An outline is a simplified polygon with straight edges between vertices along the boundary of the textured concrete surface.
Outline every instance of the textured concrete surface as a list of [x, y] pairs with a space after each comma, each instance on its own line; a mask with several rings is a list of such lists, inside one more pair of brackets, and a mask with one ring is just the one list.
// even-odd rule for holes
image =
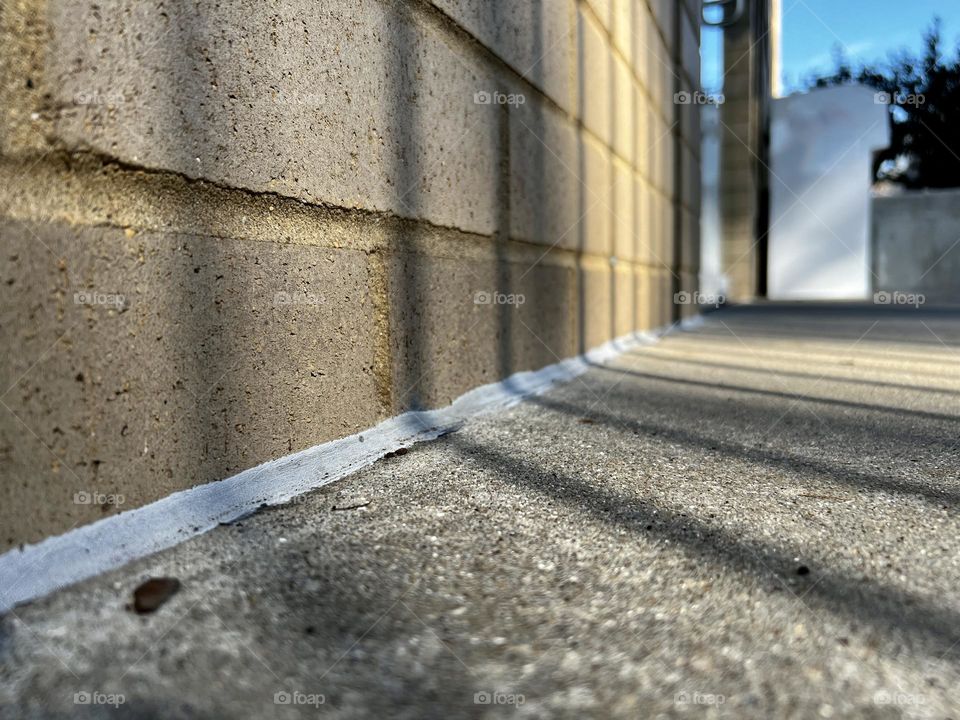
[[[575, 266], [537, 263], [508, 247], [490, 248], [487, 257], [464, 262], [463, 258], [405, 254], [386, 259], [390, 292], [393, 407], [397, 413], [412, 407], [441, 407], [473, 388], [496, 381], [517, 371], [537, 369], [577, 354], [579, 333], [604, 337], [598, 344], [611, 339], [609, 323], [595, 328], [585, 319], [582, 330], [576, 312], [578, 283]], [[635, 298], [627, 298], [632, 307]]]
[[[7, 221], [0, 224], [4, 261], [0, 275], [0, 342], [6, 350], [0, 369], [0, 473], [0, 549], [39, 539], [204, 482], [215, 481], [279, 456], [359, 431], [391, 413], [379, 403], [375, 361], [376, 330], [367, 256], [357, 251], [301, 246], [295, 254], [279, 243], [251, 243], [213, 237]], [[114, 495], [119, 502], [76, 502], [76, 493]]]
[[957, 222], [960, 217], [960, 191], [946, 190], [910, 192], [897, 196], [872, 198], [870, 203], [871, 253], [875, 275], [871, 290], [885, 292], [891, 302], [902, 301], [898, 294], [922, 294], [927, 302], [957, 303], [960, 297], [955, 280], [960, 269], [960, 235], [957, 231]]
[[[956, 458], [960, 348], [960, 313], [876, 307], [785, 307], [721, 310], [698, 331], [679, 333], [501, 415], [471, 421], [457, 433], [393, 458], [285, 508], [263, 512], [166, 552], [9, 613], [0, 620], [0, 717], [516, 717], [955, 718], [960, 716], [960, 526]], [[182, 589], [153, 615], [137, 616], [123, 609], [135, 587], [149, 576], [176, 576]], [[75, 692], [119, 703], [119, 712], [104, 704], [74, 704]]]
[[577, 32], [578, 60], [579, 99], [578, 117], [582, 118], [583, 124], [606, 145], [611, 145], [611, 130], [615, 99], [612, 95], [612, 61], [604, 29], [587, 6], [582, 4], [578, 8], [576, 32]]
[[578, 149], [583, 140], [579, 140], [575, 123], [560, 113], [535, 101], [512, 109], [508, 115], [510, 164], [509, 190], [511, 199], [509, 233], [514, 238], [565, 248], [576, 249], [580, 240], [581, 217], [588, 206], [600, 201], [601, 188], [587, 188], [577, 180], [583, 173]]
[[566, 110], [572, 111], [573, 83], [570, 74], [573, 51], [572, 34], [570, 29], [571, 17], [568, 7], [553, 0], [531, 0], [522, 4], [505, 0], [482, 1], [474, 0], [431, 0], [434, 4], [504, 61], [517, 73], [523, 76]]

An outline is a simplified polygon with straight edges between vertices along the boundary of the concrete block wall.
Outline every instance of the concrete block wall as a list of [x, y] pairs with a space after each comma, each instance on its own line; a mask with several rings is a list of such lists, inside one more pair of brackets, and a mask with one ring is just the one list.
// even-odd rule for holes
[[463, 0], [165, 3], [154, 0], [20, 0], [1, 9], [0, 236], [3, 242], [0, 388], [0, 550], [40, 539], [301, 449], [357, 432], [408, 408], [442, 406], [473, 387], [558, 361], [628, 332], [660, 326], [695, 308], [674, 305], [673, 292], [694, 289], [698, 270], [699, 146], [695, 113], [673, 101], [678, 90], [698, 87], [697, 16], [693, 4], [659, 0]]
[[871, 293], [875, 302], [883, 304], [906, 305], [928, 304], [960, 305], [960, 296], [956, 280], [960, 271], [960, 234], [957, 230], [960, 219], [960, 189], [937, 189], [921, 191], [908, 191], [889, 196], [875, 196], [870, 199], [870, 250], [872, 269]]

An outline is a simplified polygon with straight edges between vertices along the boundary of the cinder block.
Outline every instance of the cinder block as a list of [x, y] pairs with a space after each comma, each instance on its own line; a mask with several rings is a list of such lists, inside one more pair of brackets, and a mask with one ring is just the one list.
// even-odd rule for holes
[[614, 15], [613, 5], [617, 0], [578, 0], [582, 3], [590, 7], [602, 26], [609, 32], [613, 29]]
[[654, 327], [661, 328], [670, 325], [673, 321], [675, 310], [675, 300], [672, 289], [673, 285], [673, 280], [671, 272], [664, 270], [655, 273], [654, 302]]
[[673, 48], [673, 39], [675, 14], [677, 10], [676, 4], [678, 0], [650, 0], [651, 8], [654, 18], [668, 50]]
[[662, 246], [661, 259], [661, 264], [666, 267], [673, 267], [675, 261], [674, 244], [676, 223], [675, 218], [675, 207], [668, 197], [658, 193], [654, 196], [657, 197], [658, 208], [660, 217], [659, 222], [659, 228]]
[[231, 186], [286, 195], [310, 202], [388, 212], [479, 233], [492, 234], [496, 221], [496, 180], [501, 152], [496, 95], [506, 91], [468, 49], [450, 40], [438, 23], [428, 24], [414, 5], [392, 0], [360, 0], [356, 2], [288, 0], [269, 5], [249, 0], [163, 6], [124, 0], [109, 0], [103, 4], [52, 3], [48, 72], [55, 139], [69, 148], [88, 147], [136, 165], [169, 170]]
[[675, 194], [675, 159], [677, 151], [675, 129], [671, 130], [669, 126], [664, 124], [661, 129], [665, 135], [661, 135], [662, 139], [658, 146], [657, 158], [658, 166], [655, 177], [657, 186], [670, 198]]
[[637, 231], [637, 262], [652, 266], [660, 263], [661, 241], [659, 232], [659, 215], [655, 212], [654, 199], [654, 192], [648, 183], [641, 178], [637, 178], [635, 184]]
[[674, 191], [674, 173], [675, 137], [674, 130], [666, 123], [655, 116], [654, 123], [654, 140], [652, 156], [653, 162], [650, 174], [653, 185], [666, 194], [671, 195]]
[[474, 387], [496, 381], [516, 371], [538, 368], [576, 354], [575, 324], [576, 278], [573, 266], [557, 265], [538, 258], [541, 253], [518, 256], [513, 248], [488, 246], [470, 252], [440, 253], [435, 249], [393, 254], [386, 259], [391, 310], [390, 339], [393, 373], [393, 413], [412, 408], [443, 406]]
[[648, 156], [649, 161], [648, 170], [648, 176], [651, 183], [655, 188], [662, 190], [663, 186], [662, 168], [665, 148], [671, 141], [667, 127], [657, 113], [653, 112], [651, 116], [651, 144]]
[[652, 303], [652, 270], [648, 267], [640, 265], [633, 267], [635, 293], [635, 303], [637, 319], [636, 331], [646, 331], [652, 329], [652, 313], [651, 309]]
[[613, 267], [611, 276], [613, 305], [612, 311], [614, 323], [613, 337], [622, 337], [638, 329], [639, 321], [637, 314], [637, 297], [636, 274], [631, 263], [618, 261]]
[[635, 147], [633, 165], [636, 170], [642, 173], [646, 172], [647, 153], [649, 149], [648, 124], [648, 107], [649, 103], [643, 90], [639, 85], [634, 84], [634, 105], [633, 112]]
[[525, 2], [477, 2], [473, 0], [431, 0], [434, 4], [516, 71], [545, 93], [566, 110], [574, 112], [569, 71], [574, 38], [570, 14], [565, 3], [552, 0], [529, 0]]
[[635, 0], [610, 0], [612, 19], [612, 35], [614, 47], [621, 53], [629, 66], [633, 67], [635, 59], [635, 51], [633, 35], [638, 9], [642, 2]]
[[619, 56], [613, 56], [614, 63], [613, 86], [614, 115], [613, 148], [620, 157], [631, 164], [635, 162], [635, 142], [636, 126], [635, 117], [636, 103], [634, 95], [635, 82], [629, 67]]
[[586, 127], [607, 145], [612, 145], [611, 130], [614, 97], [612, 95], [612, 59], [610, 49], [603, 31], [597, 24], [592, 15], [581, 6], [578, 10], [578, 24], [577, 28], [578, 48], [577, 66], [578, 70], [578, 114]]
[[648, 36], [649, 28], [654, 22], [646, 3], [642, 0], [636, 0], [632, 3], [633, 8], [631, 42], [632, 50], [632, 63], [637, 76], [644, 90], [649, 91], [650, 85], [649, 76], [652, 59], [652, 51], [648, 46]]
[[[375, 327], [366, 256], [361, 252], [145, 232], [131, 237], [116, 228], [79, 228], [5, 221], [0, 231], [5, 249], [0, 337], [6, 350], [0, 370], [6, 408], [0, 408], [0, 511], [0, 547], [34, 541], [122, 510], [128, 510], [194, 485], [221, 479], [263, 462], [362, 429], [383, 417], [375, 368]], [[86, 502], [94, 493], [123, 501]]]
[[647, 77], [647, 89], [655, 110], [662, 118], [662, 102], [663, 94], [669, 90], [671, 86], [664, 84], [664, 69], [672, 66], [672, 61], [668, 51], [667, 51], [659, 34], [655, 22], [651, 22], [646, 26], [647, 66], [648, 70]]
[[583, 159], [578, 148], [577, 131], [569, 120], [536, 99], [509, 113], [510, 186], [509, 220], [511, 238], [576, 250], [581, 242], [579, 223], [588, 198], [587, 188], [581, 184]]
[[612, 339], [614, 335], [612, 308], [612, 271], [609, 261], [604, 258], [582, 257], [579, 269], [580, 295], [580, 317], [579, 332], [584, 350], [596, 347]]
[[641, 222], [645, 226], [641, 231], [641, 235], [646, 240], [640, 260], [652, 266], [665, 269], [671, 267], [673, 262], [673, 206], [660, 192], [645, 184], [641, 193], [642, 211], [646, 216], [646, 220]]
[[646, 143], [638, 152], [638, 167], [650, 184], [654, 184], [658, 165], [657, 157], [662, 142], [669, 142], [669, 136], [665, 134], [663, 126], [653, 105], [647, 105], [645, 116]]
[[[511, 194], [510, 223], [513, 237], [552, 246], [605, 255], [611, 252], [612, 213], [611, 152], [584, 132], [577, 140], [576, 130], [561, 116], [548, 111], [539, 116], [528, 109], [511, 117]], [[541, 139], [536, 138], [533, 131], [541, 131]]]
[[[640, 327], [660, 327], [673, 316], [674, 206], [673, 74], [670, 54], [673, 2], [653, 1], [656, 23], [646, 0], [492, 3], [432, 0], [435, 7], [392, 0], [255, 3], [250, 0], [164, 6], [108, 0], [98, 6], [55, 2], [28, 42], [12, 43], [16, 22], [3, 24], [0, 34], [30, 57], [7, 64], [53, 94], [42, 102], [22, 93], [23, 106], [43, 110], [28, 133], [21, 104], [8, 114], [2, 142], [21, 165], [33, 160], [44, 135], [58, 151], [93, 150], [79, 159], [43, 161], [29, 188], [19, 188], [7, 210], [19, 217], [45, 212], [74, 224], [3, 222], [0, 229], [9, 257], [0, 289], [0, 338], [9, 350], [0, 377], [9, 389], [0, 412], [0, 468], [9, 480], [0, 489], [0, 549], [30, 541], [355, 431], [409, 407], [438, 407], [479, 385], [550, 364]], [[696, 280], [699, 198], [696, 124], [683, 118], [681, 243], [684, 287]], [[450, 24], [455, 22], [563, 108], [532, 92]], [[100, 154], [164, 173], [139, 173], [101, 164]], [[410, 223], [327, 207], [379, 211], [431, 223]], [[123, 504], [74, 502], [77, 492], [124, 499]], [[684, 67], [691, 73], [693, 24], [685, 20]]]
[[636, 235], [636, 191], [633, 170], [623, 162], [615, 159], [613, 164], [614, 172], [613, 202], [612, 209], [614, 228], [614, 242], [613, 255], [620, 260], [633, 261], [637, 258]]
[[659, 101], [659, 110], [662, 117], [668, 126], [676, 122], [678, 114], [676, 94], [686, 85], [685, 81], [681, 80], [682, 75], [669, 55], [665, 55], [659, 65], [660, 81], [659, 93], [655, 96]]
[[674, 241], [674, 205], [669, 199], [660, 193], [656, 193], [658, 214], [658, 225], [660, 232], [659, 244], [660, 252], [660, 267], [664, 270], [672, 268], [675, 262]]
[[42, 0], [22, 0], [16, 3], [5, 3], [0, 14], [0, 44], [2, 51], [0, 58], [0, 105], [3, 109], [0, 124], [0, 156], [10, 156], [16, 153], [27, 154], [41, 153], [49, 149], [46, 137], [49, 131], [49, 121], [39, 111], [49, 97], [51, 91], [50, 84], [44, 76], [47, 57], [45, 20], [47, 3]]
[[612, 213], [611, 158], [609, 149], [584, 133], [580, 133], [580, 148], [585, 207], [582, 212], [580, 246], [584, 252], [608, 257], [612, 251]]
[[528, 257], [522, 260], [517, 259], [513, 266], [513, 287], [524, 296], [525, 302], [517, 308], [516, 319], [510, 326], [512, 340], [509, 347], [516, 358], [509, 372], [539, 368], [578, 354], [577, 321], [578, 290], [576, 268], [571, 258], [568, 262], [554, 264], [545, 260], [533, 261]]
[[673, 298], [670, 293], [671, 279], [669, 272], [641, 266], [635, 269], [635, 286], [637, 290], [637, 314], [640, 325], [638, 329], [643, 330], [658, 329], [670, 323], [673, 310]]

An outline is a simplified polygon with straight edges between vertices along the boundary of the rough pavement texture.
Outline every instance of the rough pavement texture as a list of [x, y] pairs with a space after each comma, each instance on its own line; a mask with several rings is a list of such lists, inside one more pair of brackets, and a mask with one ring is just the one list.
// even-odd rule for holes
[[[715, 312], [697, 332], [680, 332], [501, 415], [479, 418], [452, 435], [392, 458], [284, 508], [270, 510], [15, 611], [0, 620], [0, 717], [266, 718], [271, 717], [513, 717], [960, 718], [960, 485], [957, 475], [960, 313], [886, 308], [760, 306]], [[136, 585], [152, 575], [179, 578], [181, 590], [151, 615], [124, 610]], [[78, 692], [124, 695], [121, 707], [74, 703]], [[274, 703], [278, 692], [300, 704]]]

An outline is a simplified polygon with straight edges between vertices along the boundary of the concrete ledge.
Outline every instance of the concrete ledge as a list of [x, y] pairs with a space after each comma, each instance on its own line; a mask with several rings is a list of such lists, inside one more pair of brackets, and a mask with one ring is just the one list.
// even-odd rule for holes
[[596, 364], [601, 364], [634, 347], [655, 341], [658, 334], [634, 334], [598, 348], [585, 355], [566, 360], [536, 372], [518, 373], [502, 382], [472, 390], [444, 409], [426, 412], [410, 412], [390, 419], [360, 433], [269, 462], [229, 478], [170, 495], [147, 506], [100, 521], [29, 546], [0, 555], [0, 613], [64, 587], [180, 543], [224, 523], [235, 521], [263, 507], [287, 503], [304, 493], [333, 482], [372, 463], [389, 452], [435, 438], [457, 428], [467, 418], [509, 407], [527, 396], [542, 393], [558, 382], [569, 381]]

